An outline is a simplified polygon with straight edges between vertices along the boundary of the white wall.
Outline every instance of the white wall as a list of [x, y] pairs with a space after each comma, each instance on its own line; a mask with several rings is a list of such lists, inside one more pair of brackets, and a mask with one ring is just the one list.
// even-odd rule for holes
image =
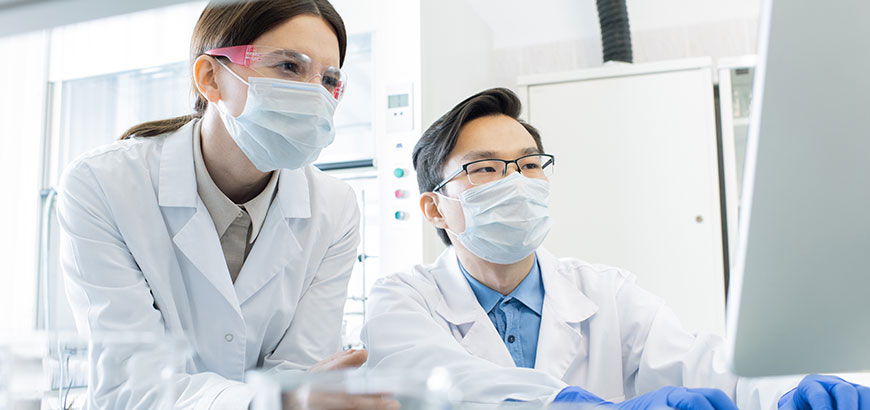
[[[519, 75], [575, 70], [601, 65], [602, 57], [597, 9], [594, 0], [539, 0], [532, 8], [529, 2], [521, 0], [466, 0], [492, 32], [495, 61], [493, 74], [502, 84], [513, 85]], [[715, 58], [755, 54], [760, 0], [628, 0], [627, 5], [632, 32], [634, 59], [636, 63], [709, 56]]]
[[[540, 0], [532, 4], [525, 0], [467, 0], [469, 4], [494, 32], [494, 46], [499, 49], [542, 44], [570, 39], [594, 38], [601, 39], [595, 0]], [[642, 0], [627, 0], [631, 28], [636, 33], [660, 29], [694, 26], [730, 20], [757, 19], [760, 11], [760, 0], [660, 0], [656, 1]]]
[[[422, 82], [421, 91], [423, 95], [422, 106], [423, 130], [463, 99], [484, 89], [500, 85], [494, 76], [493, 57], [494, 48], [493, 33], [487, 24], [466, 0], [422, 0], [421, 5], [421, 32]], [[442, 252], [445, 247], [432, 226], [423, 220], [423, 241], [424, 245], [423, 258], [426, 263], [432, 262]], [[418, 206], [415, 212], [421, 212]]]

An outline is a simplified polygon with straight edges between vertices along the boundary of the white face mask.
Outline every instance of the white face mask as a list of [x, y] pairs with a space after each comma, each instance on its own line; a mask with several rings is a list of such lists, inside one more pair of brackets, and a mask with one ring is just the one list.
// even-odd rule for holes
[[333, 116], [338, 102], [321, 85], [262, 77], [250, 77], [249, 82], [244, 80], [218, 60], [220, 64], [236, 78], [248, 85], [248, 92], [244, 110], [239, 117], [232, 117], [221, 100], [217, 105], [222, 120], [229, 134], [257, 169], [266, 172], [284, 168], [297, 169], [316, 161], [322, 149], [333, 143], [335, 134]]
[[[461, 234], [451, 231], [465, 248], [480, 258], [496, 264], [509, 264], [517, 262], [532, 254], [543, 242], [552, 226], [548, 208], [549, 194], [549, 183], [545, 180], [526, 178], [517, 172], [502, 179], [464, 191], [459, 198], [465, 217], [465, 230]], [[443, 198], [456, 200], [439, 194]]]

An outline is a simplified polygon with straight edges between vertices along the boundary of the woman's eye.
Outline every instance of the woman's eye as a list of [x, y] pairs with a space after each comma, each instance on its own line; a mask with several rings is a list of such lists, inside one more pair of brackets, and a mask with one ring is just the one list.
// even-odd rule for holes
[[283, 71], [295, 74], [299, 74], [300, 70], [300, 66], [297, 63], [289, 61], [284, 62], [280, 63], [280, 67]]
[[324, 76], [322, 82], [324, 86], [332, 88], [336, 88], [339, 84], [339, 80], [337, 78], [329, 76]]

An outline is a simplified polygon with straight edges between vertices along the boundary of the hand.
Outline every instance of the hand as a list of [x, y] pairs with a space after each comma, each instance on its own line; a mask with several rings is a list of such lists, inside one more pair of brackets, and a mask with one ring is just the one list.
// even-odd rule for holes
[[689, 388], [668, 386], [623, 402], [616, 405], [619, 410], [640, 410], [658, 408], [670, 408], [682, 410], [737, 410], [736, 405], [722, 390], [710, 388]]
[[798, 386], [781, 397], [778, 402], [779, 409], [787, 410], [870, 410], [870, 388], [848, 382], [838, 377], [818, 375], [813, 374], [805, 377]]
[[316, 372], [354, 368], [360, 367], [367, 359], [367, 350], [349, 350], [347, 351], [341, 351], [336, 353], [330, 357], [319, 362], [312, 366], [309, 370], [311, 372]]
[[553, 403], [569, 402], [619, 410], [649, 410], [661, 408], [672, 408], [680, 410], [737, 410], [736, 404], [721, 390], [705, 388], [665, 387], [620, 403], [614, 403], [606, 401], [576, 386], [572, 386], [563, 390], [557, 396]]

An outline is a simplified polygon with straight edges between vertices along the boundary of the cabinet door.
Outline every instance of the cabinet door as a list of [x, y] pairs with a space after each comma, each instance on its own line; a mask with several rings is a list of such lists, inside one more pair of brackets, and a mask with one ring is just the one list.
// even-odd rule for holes
[[552, 179], [551, 209], [556, 223], [544, 246], [561, 257], [572, 257], [627, 269], [637, 275], [640, 286], [664, 299], [675, 311], [687, 329], [724, 333], [724, 266], [717, 141], [712, 73], [710, 68], [701, 68], [528, 86], [528, 120], [541, 131], [545, 150], [556, 155], [556, 170]]

